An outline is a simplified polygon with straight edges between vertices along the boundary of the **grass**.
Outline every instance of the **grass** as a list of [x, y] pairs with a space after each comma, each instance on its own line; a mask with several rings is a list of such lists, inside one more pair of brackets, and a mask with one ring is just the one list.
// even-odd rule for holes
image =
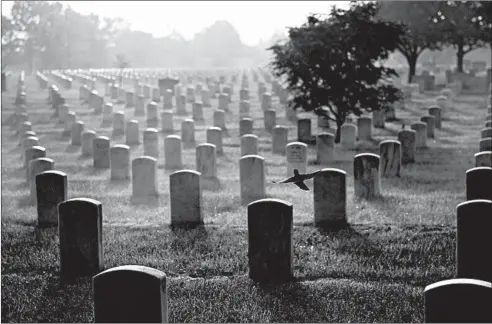
[[[158, 181], [159, 197], [152, 205], [131, 204], [131, 182], [109, 182], [109, 170], [94, 171], [91, 158], [80, 158], [80, 148], [71, 146], [68, 138], [62, 138], [63, 125], [57, 125], [46, 102], [47, 90], [40, 91], [34, 78], [28, 77], [27, 82], [29, 119], [49, 157], [55, 160], [55, 169], [68, 173], [68, 198], [87, 197], [101, 201], [103, 205], [104, 268], [127, 264], [145, 265], [164, 271], [168, 275], [170, 322], [423, 322], [423, 288], [430, 283], [453, 277], [455, 272], [455, 206], [465, 200], [465, 171], [474, 166], [473, 154], [477, 152], [479, 135], [485, 113], [482, 96], [461, 96], [445, 116], [443, 129], [436, 131], [437, 139], [428, 141], [429, 147], [418, 151], [415, 164], [403, 166], [401, 178], [382, 180], [382, 198], [370, 201], [357, 201], [353, 195], [353, 155], [364, 152], [378, 153], [378, 141], [395, 138], [402, 123], [411, 124], [424, 115], [435, 94], [418, 96], [403, 110], [397, 112], [398, 121], [387, 125], [386, 129], [373, 129], [374, 142], [359, 143], [355, 152], [336, 147], [336, 162], [321, 166], [315, 163], [316, 150], [310, 146], [308, 172], [323, 167], [341, 168], [347, 172], [348, 214], [350, 228], [337, 232], [323, 232], [313, 227], [313, 192], [304, 192], [287, 185], [267, 185], [267, 195], [294, 204], [294, 224], [293, 241], [295, 282], [275, 287], [259, 286], [247, 278], [247, 209], [239, 203], [239, 158], [238, 101], [232, 102], [226, 118], [230, 137], [223, 138], [225, 155], [217, 158], [220, 188], [204, 186], [203, 195], [205, 227], [186, 231], [169, 229], [169, 171], [164, 169], [163, 133], [160, 139], [159, 177]], [[52, 232], [36, 229], [36, 209], [27, 200], [29, 190], [25, 184], [17, 139], [8, 125], [2, 125], [2, 322], [93, 322], [91, 279], [85, 277], [75, 284], [62, 286], [59, 282], [58, 241]], [[266, 158], [267, 181], [286, 176], [285, 156], [271, 154], [271, 135], [263, 131], [263, 118], [258, 101], [252, 98], [252, 110], [256, 133], [260, 138], [260, 154]], [[86, 128], [111, 138], [111, 127], [101, 128], [101, 116], [95, 116], [78, 99], [78, 83], [73, 90], [60, 90]], [[204, 108], [205, 123], [195, 125], [197, 143], [204, 143], [206, 127], [212, 125], [212, 108]], [[2, 96], [2, 122], [13, 113], [14, 86]], [[276, 101], [277, 123], [289, 125], [289, 139], [295, 140], [296, 127], [285, 121], [283, 109]], [[184, 168], [195, 169], [195, 149], [183, 149]], [[127, 119], [133, 118], [133, 110], [115, 104], [114, 111], [123, 110]], [[143, 149], [142, 145], [131, 148], [132, 159], [142, 155]], [[180, 123], [186, 117], [175, 117], [175, 134], [180, 134]], [[256, 84], [250, 83], [250, 95], [256, 98]], [[141, 132], [145, 127], [145, 118], [138, 117]], [[124, 143], [124, 137], [112, 139], [112, 144]], [[317, 134], [315, 118], [312, 133]]]

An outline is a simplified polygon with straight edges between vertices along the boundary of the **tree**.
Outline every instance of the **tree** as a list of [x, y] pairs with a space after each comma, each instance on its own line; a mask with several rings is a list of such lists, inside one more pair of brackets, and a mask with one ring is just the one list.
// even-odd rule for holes
[[2, 61], [2, 65], [1, 67], [2, 71], [9, 65], [17, 63], [19, 61], [18, 56], [19, 58], [21, 49], [19, 40], [17, 37], [12, 20], [2, 14], [1, 21], [1, 31]]
[[286, 77], [288, 90], [294, 96], [289, 104], [292, 109], [301, 108], [306, 111], [310, 111], [336, 122], [337, 128], [335, 142], [340, 142], [340, 128], [350, 113], [360, 116], [365, 111], [373, 111], [383, 109], [390, 103], [399, 99], [402, 93], [388, 82], [389, 77], [397, 76], [395, 70], [383, 66], [380, 62], [388, 58], [389, 54], [400, 44], [404, 31], [401, 25], [391, 22], [376, 19], [377, 8], [375, 3], [361, 3], [353, 2], [347, 11], [332, 7], [330, 16], [322, 21], [315, 14], [307, 18], [308, 22], [299, 27], [289, 28], [289, 39], [284, 43], [278, 43], [269, 49], [273, 51], [274, 57], [271, 66], [276, 77]]
[[419, 57], [425, 49], [434, 50], [439, 49], [441, 37], [439, 30], [432, 21], [432, 17], [436, 11], [437, 5], [436, 1], [388, 1], [384, 2], [380, 2], [377, 16], [383, 19], [400, 23], [405, 26], [405, 33], [397, 48], [400, 53], [406, 58], [409, 68], [408, 82], [411, 83], [416, 71], [417, 62]]
[[486, 1], [480, 2], [476, 1], [472, 3], [472, 4], [475, 15], [475, 17], [472, 21], [477, 29], [481, 32], [483, 36], [483, 40], [488, 43], [491, 51], [491, 65], [492, 63], [492, 1]]
[[129, 67], [130, 65], [130, 63], [126, 58], [124, 54], [117, 54], [116, 56], [116, 60], [115, 65], [121, 70], [122, 70]]
[[457, 67], [457, 72], [463, 72], [463, 64], [464, 56], [475, 49], [485, 45], [486, 36], [483, 31], [478, 28], [475, 23], [476, 17], [475, 4], [471, 1], [444, 1], [438, 2], [438, 10], [432, 18], [434, 22], [441, 29], [444, 41], [452, 46], [456, 49]]

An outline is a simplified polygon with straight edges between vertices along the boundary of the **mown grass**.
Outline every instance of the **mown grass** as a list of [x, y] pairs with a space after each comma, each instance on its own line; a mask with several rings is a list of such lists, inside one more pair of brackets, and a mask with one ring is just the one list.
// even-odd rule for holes
[[[39, 91], [34, 78], [27, 78], [29, 119], [49, 157], [55, 159], [55, 168], [68, 174], [68, 197], [90, 197], [103, 202], [103, 239], [105, 268], [126, 264], [146, 265], [164, 271], [169, 277], [169, 301], [170, 321], [176, 322], [423, 322], [423, 286], [455, 276], [455, 206], [464, 200], [465, 171], [474, 166], [473, 155], [478, 149], [479, 130], [483, 127], [483, 97], [462, 95], [445, 118], [443, 130], [437, 132], [437, 139], [428, 141], [429, 147], [418, 151], [416, 164], [404, 166], [401, 178], [382, 179], [382, 197], [371, 201], [357, 201], [353, 195], [352, 158], [357, 153], [378, 151], [377, 142], [386, 139], [394, 139], [403, 122], [408, 125], [425, 114], [435, 94], [417, 97], [403, 110], [397, 112], [398, 122], [388, 124], [385, 130], [373, 129], [374, 142], [358, 144], [356, 151], [347, 151], [337, 146], [335, 163], [321, 167], [315, 163], [315, 148], [309, 148], [310, 172], [322, 167], [335, 167], [347, 171], [349, 228], [339, 232], [323, 232], [313, 227], [313, 192], [303, 192], [288, 185], [266, 185], [268, 195], [294, 204], [294, 226], [293, 241], [295, 282], [277, 287], [260, 287], [247, 278], [247, 228], [246, 207], [239, 202], [239, 169], [238, 103], [235, 99], [227, 116], [229, 137], [224, 137], [225, 156], [217, 158], [220, 187], [204, 186], [203, 194], [205, 227], [186, 231], [169, 229], [169, 175], [173, 172], [164, 169], [162, 133], [159, 163], [159, 198], [151, 205], [131, 204], [131, 182], [109, 182], [109, 170], [94, 171], [91, 159], [81, 159], [79, 147], [71, 147], [69, 139], [61, 137], [62, 125], [57, 125], [46, 102], [47, 91]], [[52, 232], [36, 229], [36, 207], [29, 205], [17, 141], [8, 125], [2, 126], [2, 322], [92, 322], [92, 291], [90, 279], [82, 279], [76, 284], [64, 286], [59, 284], [58, 242]], [[267, 181], [286, 176], [285, 156], [271, 154], [271, 136], [263, 130], [262, 114], [255, 96], [256, 84], [250, 85], [255, 132], [260, 138], [260, 154], [266, 158]], [[111, 127], [100, 128], [101, 116], [95, 116], [78, 99], [78, 83], [73, 90], [61, 90], [86, 129], [96, 130], [98, 135], [111, 136]], [[195, 125], [197, 143], [205, 143], [205, 128], [212, 125], [212, 108], [204, 108], [205, 123]], [[2, 123], [12, 114], [14, 87], [10, 87], [10, 93], [2, 95]], [[296, 127], [284, 121], [283, 109], [276, 101], [277, 123], [289, 125], [289, 138], [295, 140]], [[195, 169], [195, 149], [184, 149], [183, 158], [186, 168]], [[115, 111], [124, 110], [128, 120], [133, 117], [133, 110], [115, 104]], [[142, 155], [143, 146], [132, 147], [132, 158]], [[180, 134], [181, 117], [175, 117], [176, 134]], [[124, 143], [124, 137], [111, 139], [113, 144]], [[140, 130], [145, 129], [145, 120], [139, 116]], [[317, 133], [316, 121], [313, 117], [313, 134]]]

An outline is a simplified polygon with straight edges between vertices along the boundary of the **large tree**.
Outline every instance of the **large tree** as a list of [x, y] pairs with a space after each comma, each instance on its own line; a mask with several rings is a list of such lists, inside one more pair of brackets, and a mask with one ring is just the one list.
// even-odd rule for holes
[[472, 21], [477, 29], [481, 32], [483, 36], [483, 40], [488, 43], [491, 51], [491, 65], [492, 63], [492, 1], [474, 1], [473, 4], [473, 9], [475, 13], [475, 17]]
[[484, 46], [488, 36], [481, 29], [476, 26], [475, 21], [477, 16], [475, 11], [476, 6], [475, 1], [442, 1], [438, 2], [438, 10], [432, 18], [434, 22], [438, 25], [442, 32], [443, 40], [454, 47], [456, 51], [457, 67], [457, 72], [463, 72], [463, 66], [464, 56], [475, 49]]
[[379, 9], [377, 15], [383, 19], [397, 22], [405, 26], [405, 33], [397, 47], [398, 51], [406, 58], [409, 68], [408, 83], [412, 82], [412, 79], [416, 72], [417, 61], [419, 57], [426, 49], [433, 50], [439, 49], [441, 38], [440, 32], [433, 22], [432, 17], [437, 10], [437, 1], [386, 1], [384, 2], [379, 2]]
[[360, 116], [365, 111], [373, 111], [383, 109], [390, 103], [400, 99], [400, 91], [387, 81], [397, 73], [381, 64], [400, 44], [404, 31], [401, 25], [376, 19], [377, 5], [373, 3], [361, 3], [351, 2], [350, 9], [344, 10], [332, 7], [330, 14], [325, 20], [313, 15], [308, 17], [308, 22], [299, 27], [289, 28], [289, 39], [284, 43], [279, 43], [271, 47], [274, 57], [271, 65], [275, 76], [287, 78], [287, 89], [293, 96], [289, 106], [294, 109], [300, 108], [326, 117], [336, 122], [337, 128], [335, 141], [340, 142], [340, 128], [350, 113]]

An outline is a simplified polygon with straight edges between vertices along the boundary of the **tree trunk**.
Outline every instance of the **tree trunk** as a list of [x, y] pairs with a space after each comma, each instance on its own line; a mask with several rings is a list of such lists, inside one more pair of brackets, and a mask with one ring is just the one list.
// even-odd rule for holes
[[457, 72], [463, 72], [464, 57], [465, 53], [464, 54], [463, 48], [464, 47], [460, 46], [457, 51]]
[[409, 67], [408, 82], [409, 84], [412, 83], [412, 80], [416, 73], [416, 64], [417, 66], [418, 55], [411, 55], [407, 57], [406, 56]]
[[456, 45], [457, 47], [457, 53], [456, 51], [457, 59], [457, 72], [463, 72], [464, 54], [465, 56], [464, 45], [461, 39]]
[[337, 119], [337, 123], [336, 121], [337, 127], [335, 137], [335, 143], [340, 143], [341, 139], [341, 127], [345, 121], [338, 118]]

